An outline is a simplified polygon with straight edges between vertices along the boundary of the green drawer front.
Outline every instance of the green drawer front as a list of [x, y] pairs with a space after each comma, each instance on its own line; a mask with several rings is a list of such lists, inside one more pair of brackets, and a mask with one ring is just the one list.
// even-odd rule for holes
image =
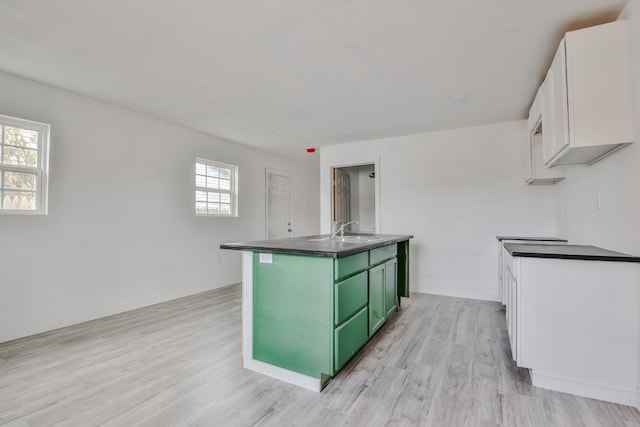
[[368, 286], [367, 281], [368, 275], [366, 270], [360, 273], [336, 284], [334, 319], [335, 325], [339, 325], [367, 304], [368, 298]]
[[366, 342], [368, 338], [368, 309], [365, 307], [343, 325], [335, 330], [334, 338], [335, 354], [335, 359], [334, 374], [338, 372], [357, 352]]
[[365, 252], [358, 253], [353, 255], [342, 258], [335, 259], [335, 280], [338, 280], [342, 278], [353, 274], [359, 271], [363, 270], [367, 268], [369, 264], [368, 254], [365, 250]]
[[396, 256], [397, 254], [397, 244], [393, 244], [379, 248], [373, 249], [368, 253], [370, 253], [369, 260], [369, 264], [372, 265], [378, 264], [380, 262]]

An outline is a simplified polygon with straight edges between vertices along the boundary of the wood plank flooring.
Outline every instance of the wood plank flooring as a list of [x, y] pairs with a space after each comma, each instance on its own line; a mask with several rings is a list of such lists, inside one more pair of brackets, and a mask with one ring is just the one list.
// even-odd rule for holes
[[320, 395], [241, 369], [241, 288], [236, 285], [7, 343], [0, 345], [0, 425], [14, 427], [59, 426], [496, 426], [594, 426], [621, 427], [640, 426], [640, 413], [634, 408], [533, 388], [526, 370], [515, 367], [510, 357], [502, 306], [496, 303], [421, 294], [403, 300], [402, 308]]

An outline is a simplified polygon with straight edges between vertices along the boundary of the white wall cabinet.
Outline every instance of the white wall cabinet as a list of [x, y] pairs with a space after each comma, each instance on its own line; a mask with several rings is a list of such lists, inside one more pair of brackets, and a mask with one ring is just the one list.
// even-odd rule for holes
[[525, 183], [533, 185], [550, 184], [554, 184], [564, 179], [564, 174], [562, 168], [546, 168], [544, 165], [542, 139], [543, 106], [544, 90], [545, 88], [544, 83], [539, 89], [530, 110], [527, 125], [527, 136], [523, 139], [524, 145], [523, 151], [524, 159], [524, 175]]
[[505, 289], [509, 289], [507, 305], [507, 327], [513, 358], [518, 366], [530, 369], [532, 385], [587, 397], [629, 405], [636, 405], [638, 378], [638, 304], [640, 271], [637, 263], [524, 257], [511, 257], [508, 253], [505, 259]]
[[590, 165], [633, 141], [633, 123], [632, 119], [629, 33], [627, 20], [611, 23], [569, 32], [561, 42], [542, 86], [542, 132], [543, 158], [545, 166]]

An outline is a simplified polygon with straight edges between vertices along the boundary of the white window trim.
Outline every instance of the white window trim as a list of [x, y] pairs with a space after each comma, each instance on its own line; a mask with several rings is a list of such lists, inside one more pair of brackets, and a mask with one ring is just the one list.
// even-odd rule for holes
[[[212, 188], [204, 187], [194, 186], [193, 197], [193, 201], [192, 205], [196, 216], [201, 217], [238, 217], [238, 183], [239, 167], [235, 165], [219, 162], [197, 157], [194, 163], [194, 171], [193, 176], [195, 179], [196, 173], [196, 163], [198, 163], [223, 168], [231, 169], [231, 188], [229, 191], [231, 203], [231, 214], [201, 213], [195, 209], [196, 203], [195, 197], [196, 191], [212, 191]], [[221, 192], [228, 192], [225, 190], [214, 190]]]
[[38, 132], [38, 167], [36, 168], [0, 164], [0, 173], [3, 171], [14, 171], [21, 172], [36, 173], [36, 210], [26, 210], [0, 209], [0, 215], [48, 215], [48, 209], [49, 154], [50, 134], [50, 130], [51, 126], [48, 124], [4, 115], [0, 115], [0, 120], [1, 124], [31, 130]]

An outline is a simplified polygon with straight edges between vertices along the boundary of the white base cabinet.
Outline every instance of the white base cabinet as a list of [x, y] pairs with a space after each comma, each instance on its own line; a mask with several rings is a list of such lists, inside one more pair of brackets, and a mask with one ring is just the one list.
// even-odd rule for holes
[[506, 266], [504, 260], [505, 258], [510, 256], [504, 245], [506, 243], [525, 243], [548, 244], [566, 244], [568, 241], [559, 239], [551, 240], [548, 238], [520, 238], [503, 239], [502, 236], [498, 238], [498, 294], [500, 302], [505, 306], [508, 296], [508, 288], [506, 284], [506, 271], [505, 273]]
[[507, 326], [513, 357], [517, 364], [530, 370], [533, 385], [578, 395], [632, 406], [636, 406], [638, 393], [639, 320], [638, 305], [640, 293], [640, 264], [629, 262], [593, 261], [522, 257], [513, 257], [507, 253], [504, 260], [507, 292]]

